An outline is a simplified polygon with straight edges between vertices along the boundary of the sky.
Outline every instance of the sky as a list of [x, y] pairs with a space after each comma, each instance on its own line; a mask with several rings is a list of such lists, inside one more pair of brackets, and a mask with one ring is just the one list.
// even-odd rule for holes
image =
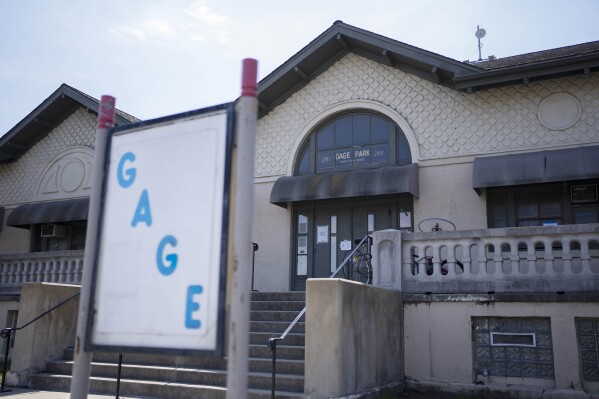
[[259, 60], [259, 80], [265, 77], [327, 29], [337, 20], [430, 51], [461, 61], [478, 59], [477, 25], [486, 30], [482, 51], [483, 58], [493, 55], [502, 57], [599, 40], [599, 0], [302, 0], [111, 0], [0, 0], [0, 136], [6, 133], [64, 83], [96, 98], [106, 93], [116, 97], [117, 108], [144, 120], [232, 101], [240, 95], [241, 61], [248, 56]]

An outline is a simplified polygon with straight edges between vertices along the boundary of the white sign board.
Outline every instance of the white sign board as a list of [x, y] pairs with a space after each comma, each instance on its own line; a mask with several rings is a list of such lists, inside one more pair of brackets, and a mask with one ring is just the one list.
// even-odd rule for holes
[[95, 284], [90, 308], [91, 344], [94, 349], [185, 352], [194, 351], [218, 353], [222, 350], [224, 313], [224, 300], [229, 202], [230, 166], [230, 146], [232, 135], [232, 104], [208, 109], [113, 130], [109, 150], [103, 194], [103, 205], [100, 219], [98, 251], [94, 271]]

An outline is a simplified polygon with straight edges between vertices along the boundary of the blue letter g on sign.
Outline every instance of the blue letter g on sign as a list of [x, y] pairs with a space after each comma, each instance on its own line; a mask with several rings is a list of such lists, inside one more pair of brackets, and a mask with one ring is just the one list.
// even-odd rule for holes
[[131, 162], [135, 161], [135, 156], [133, 152], [128, 152], [123, 155], [119, 161], [117, 171], [117, 176], [118, 182], [121, 187], [126, 188], [130, 187], [134, 182], [136, 175], [136, 168], [130, 168], [124, 171], [123, 170], [125, 162], [129, 161]]
[[171, 275], [175, 270], [177, 265], [178, 255], [172, 253], [165, 256], [167, 264], [164, 263], [163, 258], [165, 247], [167, 244], [173, 247], [176, 247], [177, 241], [175, 237], [171, 235], [166, 235], [160, 242], [158, 246], [157, 253], [157, 266], [160, 273], [166, 276]]

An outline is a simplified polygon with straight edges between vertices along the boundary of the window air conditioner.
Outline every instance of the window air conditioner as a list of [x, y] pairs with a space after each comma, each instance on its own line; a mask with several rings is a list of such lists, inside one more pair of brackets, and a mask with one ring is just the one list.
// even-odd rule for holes
[[46, 224], [41, 226], [41, 237], [44, 238], [57, 238], [64, 237], [66, 231], [66, 227], [64, 226], [52, 224]]

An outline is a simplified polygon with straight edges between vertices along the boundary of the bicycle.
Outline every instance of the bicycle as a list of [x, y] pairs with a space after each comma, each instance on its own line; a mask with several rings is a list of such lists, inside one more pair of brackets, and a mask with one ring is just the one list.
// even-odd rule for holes
[[[418, 227], [421, 232], [425, 232], [430, 231], [435, 232], [439, 232], [444, 230], [455, 231], [456, 227], [454, 223], [448, 220], [440, 218], [426, 218], [419, 222]], [[412, 275], [416, 275], [419, 270], [420, 262], [424, 260], [425, 262], [425, 271], [428, 276], [432, 275], [434, 270], [433, 256], [424, 255], [420, 259], [418, 254], [412, 252]], [[447, 275], [448, 273], [447, 259], [441, 259], [441, 275]], [[464, 268], [463, 263], [456, 259], [456, 264], [460, 269], [463, 274]]]
[[[372, 255], [370, 252], [370, 246], [372, 238], [370, 236], [362, 245], [364, 251], [357, 249], [353, 254], [347, 265], [351, 264], [351, 268], [347, 266], [343, 268], [344, 279], [354, 279], [366, 284], [372, 284], [373, 280]], [[357, 239], [354, 241], [356, 245], [360, 243], [362, 239]]]
[[[426, 255], [418, 259], [418, 255], [412, 252], [412, 256], [414, 259], [412, 262], [412, 275], [416, 275], [419, 270], [420, 262], [425, 259], [425, 270], [427, 275], [430, 276], [433, 274], [434, 269], [433, 256], [428, 256]], [[441, 275], [447, 275], [448, 273], [447, 259], [443, 259], [441, 262]], [[461, 270], [463, 273], [464, 269], [463, 263], [456, 259], [456, 264]]]

